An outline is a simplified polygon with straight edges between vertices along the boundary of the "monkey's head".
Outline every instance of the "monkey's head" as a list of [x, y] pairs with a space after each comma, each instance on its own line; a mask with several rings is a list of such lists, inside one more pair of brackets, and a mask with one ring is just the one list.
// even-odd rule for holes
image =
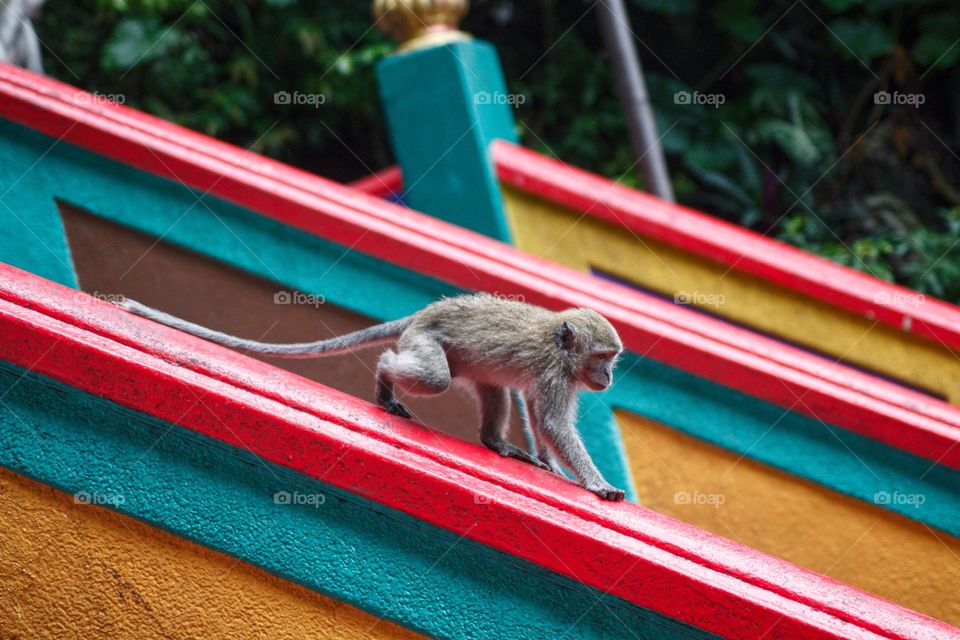
[[600, 314], [590, 309], [578, 308], [565, 311], [559, 314], [561, 322], [556, 329], [555, 336], [556, 345], [564, 352], [564, 357], [577, 381], [590, 390], [601, 391], [609, 387], [613, 380], [613, 369], [623, 348], [622, 343], [614, 327]]

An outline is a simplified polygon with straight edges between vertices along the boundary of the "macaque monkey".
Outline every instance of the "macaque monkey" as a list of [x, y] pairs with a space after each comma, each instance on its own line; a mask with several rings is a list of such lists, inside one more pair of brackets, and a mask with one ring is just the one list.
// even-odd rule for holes
[[[295, 344], [268, 344], [236, 337], [203, 327], [129, 300], [118, 303], [128, 311], [226, 346], [266, 355], [289, 358], [314, 358], [341, 354], [360, 349], [395, 343], [395, 349], [385, 349], [379, 359], [376, 375], [376, 402], [393, 415], [409, 418], [410, 414], [396, 395], [432, 396], [445, 392], [454, 382], [470, 390], [476, 399], [481, 413], [481, 443], [500, 454], [563, 474], [557, 457], [574, 473], [581, 486], [606, 500], [621, 501], [625, 493], [606, 482], [588, 454], [575, 427], [578, 389], [601, 391], [609, 388], [622, 344], [614, 327], [601, 314], [581, 307], [558, 312], [488, 294], [480, 293], [441, 299], [410, 316], [326, 340]], [[522, 396], [529, 411], [529, 421], [540, 450], [529, 453], [506, 441], [511, 403], [511, 388]]]

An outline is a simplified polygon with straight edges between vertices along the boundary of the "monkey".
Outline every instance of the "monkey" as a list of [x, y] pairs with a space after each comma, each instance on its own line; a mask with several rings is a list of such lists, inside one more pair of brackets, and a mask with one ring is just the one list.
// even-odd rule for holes
[[[477, 402], [481, 418], [480, 441], [487, 447], [505, 457], [516, 459], [564, 476], [561, 460], [573, 473], [579, 485], [606, 500], [622, 501], [625, 492], [608, 483], [594, 464], [575, 427], [579, 390], [604, 391], [613, 383], [613, 369], [624, 347], [615, 329], [602, 315], [588, 308], [572, 308], [557, 312], [483, 292], [439, 299], [408, 317], [379, 324], [337, 337], [308, 343], [272, 344], [240, 338], [197, 325], [125, 298], [116, 303], [125, 310], [205, 339], [248, 352], [286, 358], [310, 358], [336, 355], [376, 346], [396, 345], [381, 352], [376, 372], [375, 400], [380, 407], [401, 418], [412, 417], [396, 395], [438, 396], [455, 384], [469, 390]], [[512, 390], [523, 419], [528, 419], [538, 446], [529, 453], [507, 441]]]

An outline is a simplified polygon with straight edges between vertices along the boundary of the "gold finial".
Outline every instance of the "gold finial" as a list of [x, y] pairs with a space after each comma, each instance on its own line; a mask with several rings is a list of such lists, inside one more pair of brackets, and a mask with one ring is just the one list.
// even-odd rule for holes
[[458, 30], [459, 22], [469, 9], [469, 0], [374, 0], [372, 10], [374, 19], [379, 29], [399, 43], [398, 52], [438, 45], [453, 41], [469, 39], [470, 35]]

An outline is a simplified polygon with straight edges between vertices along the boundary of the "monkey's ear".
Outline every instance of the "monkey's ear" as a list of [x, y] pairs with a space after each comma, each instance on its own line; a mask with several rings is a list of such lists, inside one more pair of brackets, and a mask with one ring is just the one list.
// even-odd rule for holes
[[555, 340], [558, 347], [565, 351], [569, 351], [573, 348], [576, 334], [576, 330], [574, 326], [567, 321], [564, 321], [558, 329], [555, 335]]

